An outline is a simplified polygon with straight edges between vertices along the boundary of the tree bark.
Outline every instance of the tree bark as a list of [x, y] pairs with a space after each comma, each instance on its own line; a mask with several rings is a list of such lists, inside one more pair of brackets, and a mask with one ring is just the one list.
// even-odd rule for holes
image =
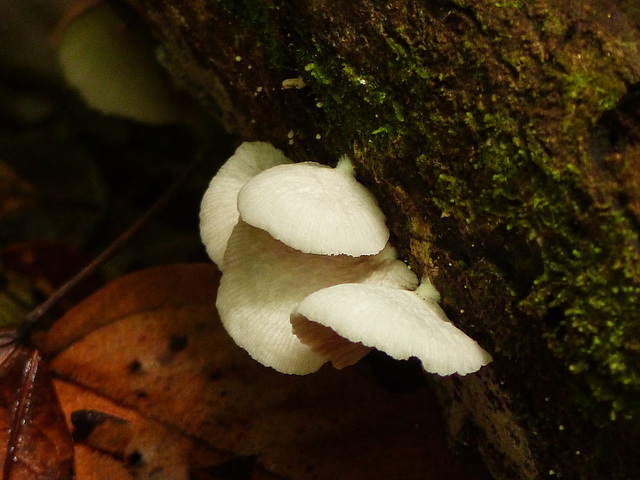
[[333, 164], [342, 153], [353, 158], [359, 179], [373, 190], [386, 214], [395, 245], [419, 275], [428, 275], [441, 293], [447, 316], [491, 353], [495, 361], [476, 375], [435, 379], [453, 437], [478, 447], [495, 478], [640, 479], [636, 446], [640, 436], [640, 279], [638, 234], [640, 230], [640, 9], [634, 0], [470, 0], [314, 1], [304, 2], [232, 0], [186, 2], [163, 0], [127, 0], [142, 16], [161, 44], [161, 59], [176, 81], [188, 89], [228, 131], [242, 138], [271, 141], [296, 161], [315, 160]]

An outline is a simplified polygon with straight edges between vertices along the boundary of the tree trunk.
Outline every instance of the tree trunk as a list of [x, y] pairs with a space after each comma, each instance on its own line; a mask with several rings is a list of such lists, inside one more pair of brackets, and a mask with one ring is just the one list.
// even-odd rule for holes
[[640, 474], [636, 449], [640, 435], [640, 250], [638, 240], [640, 228], [640, 8], [635, 0], [472, 0], [313, 1], [305, 2], [234, 0], [180, 2], [165, 0], [127, 0], [146, 20], [161, 44], [161, 59], [174, 78], [196, 96], [227, 130], [243, 138], [271, 141], [296, 161], [314, 160], [333, 164], [342, 153], [353, 158], [359, 179], [373, 190], [386, 214], [395, 246], [419, 275], [428, 275], [441, 293], [447, 316], [492, 354], [495, 361], [476, 375], [435, 379], [452, 435], [478, 447], [495, 478], [638, 479]]

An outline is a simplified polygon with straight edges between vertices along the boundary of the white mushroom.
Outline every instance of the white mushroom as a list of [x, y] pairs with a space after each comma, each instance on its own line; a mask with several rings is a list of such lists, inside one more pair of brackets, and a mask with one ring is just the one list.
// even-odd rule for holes
[[279, 150], [265, 143], [244, 143], [212, 180], [201, 205], [201, 235], [210, 256], [223, 270], [216, 303], [221, 320], [230, 336], [256, 360], [283, 373], [304, 374], [314, 372], [329, 360], [338, 368], [353, 364], [374, 347], [400, 359], [418, 356], [426, 370], [442, 375], [471, 373], [491, 361], [490, 355], [451, 323], [437, 304], [438, 293], [427, 280], [417, 290], [417, 277], [399, 260], [388, 242], [389, 232], [374, 196], [354, 178], [352, 165], [345, 156], [334, 168], [310, 162], [293, 165]]
[[294, 333], [317, 353], [330, 359], [336, 368], [343, 368], [356, 362], [373, 348], [381, 350], [398, 359], [419, 358], [426, 371], [442, 375], [458, 374], [463, 375], [476, 371], [491, 361], [492, 357], [474, 341], [451, 323], [437, 303], [423, 299], [433, 297], [433, 288], [428, 281], [415, 292], [377, 285], [346, 283], [316, 291], [308, 296], [294, 309], [291, 318]]
[[239, 218], [237, 207], [238, 192], [247, 181], [256, 175], [276, 165], [291, 163], [282, 151], [265, 142], [245, 142], [238, 147], [234, 154], [219, 170], [210, 183], [201, 203], [200, 216], [200, 235], [209, 255], [221, 270], [228, 239]]
[[273, 238], [266, 232], [240, 221], [230, 237], [224, 259], [224, 272], [222, 276], [216, 303], [220, 317], [227, 331], [239, 346], [243, 347], [254, 359], [283, 373], [304, 374], [315, 371], [328, 360], [300, 342], [291, 330], [290, 315], [299, 302], [315, 291], [341, 283], [376, 281], [399, 288], [415, 288], [418, 279], [402, 262], [396, 259], [394, 250], [390, 245], [377, 255], [356, 257], [342, 255], [330, 256], [307, 254], [292, 248]]
[[251, 179], [243, 186], [238, 195], [238, 208], [241, 218], [249, 224], [267, 231], [273, 237], [294, 248], [306, 253], [329, 255], [345, 255], [356, 256], [376, 254], [384, 248], [389, 238], [384, 216], [371, 192], [354, 178], [352, 166], [348, 158], [343, 157], [335, 169], [313, 162], [277, 166], [267, 170]]
[[144, 123], [161, 124], [179, 122], [181, 117], [179, 110], [185, 99], [178, 101], [170, 85], [168, 77], [157, 62], [149, 39], [142, 36], [140, 31], [131, 30], [109, 2], [104, 2], [95, 8], [88, 10], [73, 20], [63, 33], [59, 49], [59, 61], [67, 83], [78, 92], [90, 107], [106, 114], [132, 118]]

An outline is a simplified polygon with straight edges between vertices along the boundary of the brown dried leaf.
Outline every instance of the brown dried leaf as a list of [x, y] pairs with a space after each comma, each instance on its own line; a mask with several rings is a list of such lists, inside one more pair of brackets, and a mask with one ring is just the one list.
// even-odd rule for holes
[[[134, 478], [149, 478], [152, 472], [154, 480], [180, 480], [188, 478], [189, 469], [200, 466], [211, 467], [228, 461], [233, 456], [225, 452], [220, 452], [208, 445], [188, 437], [173, 427], [145, 417], [135, 410], [122, 406], [79, 385], [59, 380], [55, 384], [71, 428], [75, 428], [76, 448], [76, 480], [130, 480]], [[93, 426], [91, 420], [86, 418], [89, 415], [93, 417]], [[91, 409], [88, 415], [87, 409]]]
[[72, 478], [73, 454], [72, 440], [64, 420], [48, 370], [37, 351], [19, 345], [6, 343], [6, 336], [0, 337], [0, 407], [0, 477], [4, 480], [63, 480]]
[[[257, 363], [232, 342], [220, 324], [214, 304], [220, 274], [212, 265], [176, 265], [147, 270], [117, 280], [67, 313], [52, 329], [45, 343], [45, 351], [52, 353], [51, 366], [61, 380], [57, 384], [66, 412], [89, 409], [134, 422], [136, 432], [122, 457], [136, 460], [137, 475], [164, 472], [162, 478], [191, 478], [374, 479], [484, 479], [482, 466], [472, 458], [456, 456], [446, 449], [437, 403], [428, 389], [402, 394], [392, 393], [375, 384], [365, 364], [338, 371], [328, 368], [304, 377], [282, 375]], [[103, 403], [97, 406], [88, 397], [89, 393]], [[224, 468], [236, 469], [232, 477]]]
[[41, 350], [50, 356], [61, 351], [78, 340], [101, 327], [138, 313], [160, 309], [166, 306], [194, 305], [207, 303], [211, 305], [215, 304], [218, 278], [217, 270], [208, 265], [176, 265], [132, 273], [107, 285], [96, 294], [75, 307], [50, 329]]

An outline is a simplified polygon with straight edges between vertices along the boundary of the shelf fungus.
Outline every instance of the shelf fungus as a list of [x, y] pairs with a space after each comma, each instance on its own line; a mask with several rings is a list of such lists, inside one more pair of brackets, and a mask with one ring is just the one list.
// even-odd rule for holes
[[313, 372], [329, 361], [338, 369], [353, 364], [374, 347], [396, 358], [418, 357], [427, 371], [443, 375], [471, 373], [491, 361], [489, 354], [450, 322], [435, 301], [436, 291], [427, 280], [418, 288], [418, 278], [397, 256], [390, 242], [384, 216], [371, 192], [355, 180], [353, 168], [346, 156], [333, 168], [313, 162], [293, 163], [269, 143], [243, 143], [214, 178], [203, 198], [200, 215], [201, 236], [209, 254], [223, 272], [216, 303], [223, 324], [230, 336], [256, 360], [283, 373], [304, 374]]
[[421, 294], [422, 285], [414, 292], [378, 285], [346, 283], [319, 290], [309, 295], [295, 308], [291, 317], [294, 332], [302, 342], [312, 347], [314, 351], [329, 359], [336, 368], [343, 368], [356, 362], [373, 348], [384, 351], [392, 357], [398, 359], [419, 358], [426, 371], [442, 375], [457, 373], [463, 375], [473, 372], [491, 361], [491, 357], [479, 345], [451, 323], [437, 303], [424, 298]]
[[249, 180], [241, 189], [237, 198], [238, 209], [244, 221], [267, 232], [276, 239], [302, 252], [315, 254], [359, 256], [376, 254], [384, 248], [389, 238], [386, 220], [371, 192], [356, 181], [350, 161], [344, 156], [335, 168], [311, 162], [275, 166]]

